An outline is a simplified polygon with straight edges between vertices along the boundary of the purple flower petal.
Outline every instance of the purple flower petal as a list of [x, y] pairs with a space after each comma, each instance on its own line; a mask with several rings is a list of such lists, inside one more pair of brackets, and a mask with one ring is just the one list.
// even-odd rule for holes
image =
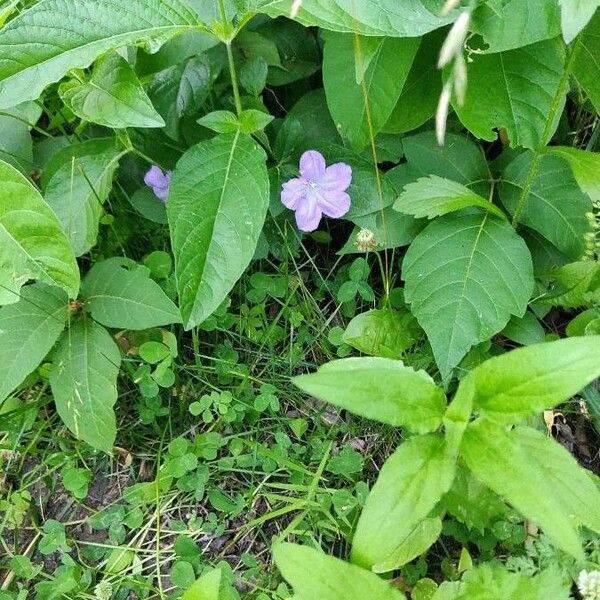
[[300, 174], [306, 179], [312, 182], [317, 182], [324, 176], [326, 169], [326, 165], [325, 160], [321, 153], [314, 151], [307, 151], [300, 157]]
[[296, 211], [296, 220], [299, 230], [306, 232], [311, 232], [317, 229], [322, 216], [322, 212], [314, 199], [306, 198], [306, 202], [300, 204]]
[[288, 208], [294, 210], [298, 207], [298, 203], [304, 199], [306, 191], [307, 181], [301, 178], [294, 178], [283, 184], [281, 195], [281, 202]]
[[158, 166], [154, 165], [148, 170], [144, 178], [145, 184], [149, 187], [163, 187], [161, 188], [167, 187], [169, 183], [168, 177]]
[[325, 194], [321, 194], [318, 203], [320, 210], [327, 216], [334, 218], [339, 218], [345, 215], [350, 210], [351, 198], [347, 193], [342, 191], [336, 191]]
[[349, 186], [350, 186], [352, 178], [352, 170], [350, 166], [344, 163], [336, 163], [326, 168], [323, 178], [320, 180], [319, 185], [320, 189], [324, 192], [337, 191], [346, 191]]

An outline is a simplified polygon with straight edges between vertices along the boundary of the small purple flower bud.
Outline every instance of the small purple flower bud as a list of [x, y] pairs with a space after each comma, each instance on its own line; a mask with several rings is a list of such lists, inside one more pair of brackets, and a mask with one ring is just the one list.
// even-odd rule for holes
[[300, 177], [291, 179], [282, 185], [281, 202], [288, 208], [295, 211], [296, 220], [299, 230], [307, 232], [311, 232], [317, 229], [323, 214], [333, 218], [339, 218], [343, 216], [349, 211], [351, 202], [350, 196], [345, 192], [352, 182], [352, 171], [350, 166], [344, 163], [337, 163], [327, 167], [324, 157], [319, 152], [312, 150], [304, 153], [300, 159]]
[[145, 184], [152, 189], [157, 198], [163, 202], [166, 202], [167, 200], [172, 173], [171, 171], [163, 172], [158, 166], [153, 165], [145, 175], [144, 180]]

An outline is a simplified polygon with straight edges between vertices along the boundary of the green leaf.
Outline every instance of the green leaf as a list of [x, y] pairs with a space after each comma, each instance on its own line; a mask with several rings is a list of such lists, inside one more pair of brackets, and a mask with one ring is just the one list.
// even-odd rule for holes
[[182, 600], [223, 600], [220, 593], [222, 580], [222, 571], [218, 568], [217, 568], [210, 571], [198, 579], [182, 596]]
[[416, 343], [422, 333], [415, 319], [410, 312], [386, 308], [382, 309], [374, 309], [358, 315], [351, 320], [343, 334], [343, 342], [366, 354], [393, 359], [399, 358], [404, 352]]
[[25, 102], [13, 108], [0, 111], [0, 130], [3, 134], [0, 138], [0, 159], [16, 167], [28, 177], [33, 167], [33, 144], [30, 131], [40, 117], [40, 107], [31, 102]]
[[65, 159], [59, 163], [59, 157], [52, 161], [53, 173], [45, 187], [45, 199], [56, 214], [70, 242], [76, 256], [80, 256], [90, 250], [97, 242], [99, 220], [103, 213], [103, 205], [112, 187], [113, 177], [123, 153], [116, 145], [114, 139], [108, 139], [92, 140], [67, 148], [68, 152], [59, 155]]
[[600, 61], [598, 58], [600, 55], [600, 12], [597, 12], [581, 35], [579, 42], [579, 51], [576, 53], [573, 68], [573, 72], [577, 80], [584, 89], [597, 112], [600, 112]]
[[433, 175], [460, 183], [470, 188], [483, 197], [489, 197], [491, 176], [487, 162], [480, 146], [470, 139], [460, 135], [448, 133], [444, 146], [440, 147], [433, 131], [425, 131], [403, 139], [403, 146], [406, 159], [408, 164], [401, 165], [389, 171], [387, 175], [400, 192], [405, 185], [414, 181], [419, 177]]
[[566, 160], [570, 166], [574, 177], [581, 190], [589, 196], [593, 202], [600, 203], [600, 153], [583, 150], [571, 147], [553, 146], [547, 149], [548, 153], [559, 156]]
[[561, 11], [561, 24], [563, 36], [566, 43], [571, 43], [579, 33], [588, 23], [592, 18], [600, 5], [600, 0], [558, 0]]
[[187, 329], [201, 323], [216, 310], [231, 290], [252, 259], [262, 228], [269, 202], [269, 183], [263, 150], [250, 138], [240, 134], [221, 135], [192, 147], [180, 160], [173, 176], [167, 208], [176, 267], [181, 313]]
[[468, 376], [474, 379], [475, 387], [474, 407], [485, 413], [487, 418], [503, 423], [511, 423], [521, 421], [529, 415], [541, 412], [567, 400], [600, 375], [600, 336], [572, 338], [520, 348], [488, 360], [473, 369]]
[[433, 175], [426, 178], [420, 178], [416, 182], [406, 185], [401, 195], [394, 205], [394, 209], [405, 214], [412, 215], [417, 218], [427, 217], [429, 219], [469, 207], [479, 207], [503, 219], [507, 218], [500, 209], [465, 186], [459, 183]]
[[262, 130], [272, 121], [274, 117], [267, 113], [260, 110], [250, 109], [241, 112], [239, 118], [240, 128], [242, 133], [250, 134]]
[[110, 53], [99, 59], [95, 65], [89, 81], [72, 80], [60, 86], [59, 93], [64, 103], [81, 119], [113, 128], [140, 127], [164, 127], [165, 123], [162, 118], [155, 110], [143, 89], [135, 73], [126, 60], [116, 53]]
[[561, 157], [551, 154], [542, 154], [532, 179], [531, 172], [534, 155], [530, 152], [524, 152], [510, 163], [503, 174], [499, 192], [502, 203], [513, 215], [522, 197], [526, 193], [525, 204], [520, 220], [524, 224], [540, 233], [566, 255], [573, 259], [579, 259], [585, 250], [584, 234], [591, 229], [585, 214], [593, 209], [590, 198], [581, 191], [574, 178], [568, 162]]
[[512, 341], [525, 346], [544, 342], [545, 338], [545, 332], [544, 328], [540, 323], [533, 312], [527, 311], [524, 316], [520, 317], [513, 316], [507, 325], [502, 331], [502, 335]]
[[371, 572], [336, 558], [324, 554], [320, 551], [309, 547], [286, 543], [280, 543], [273, 547], [274, 560], [283, 577], [291, 584], [294, 590], [294, 597], [298, 600], [366, 600], [401, 600], [406, 597], [397, 589]]
[[352, 559], [354, 563], [377, 572], [388, 572], [402, 565], [401, 557], [405, 550], [404, 543], [427, 516], [451, 486], [455, 471], [455, 458], [447, 452], [444, 438], [438, 435], [431, 434], [412, 438], [402, 444], [383, 465], [376, 483], [369, 495], [359, 521], [353, 541]]
[[404, 133], [418, 128], [434, 115], [439, 97], [442, 89], [442, 80], [440, 71], [437, 67], [437, 61], [440, 49], [446, 32], [440, 30], [427, 35], [422, 39], [408, 75], [405, 81], [399, 98], [382, 131], [386, 133], [395, 134]]
[[306, 94], [295, 104], [287, 115], [278, 132], [273, 147], [274, 156], [280, 161], [291, 160], [296, 163], [303, 152], [311, 149], [322, 150], [329, 144], [341, 144], [341, 139], [336, 127], [330, 115], [323, 90], [315, 90]]
[[49, 352], [63, 330], [68, 318], [68, 297], [62, 289], [39, 283], [22, 287], [20, 294], [20, 300], [16, 303], [0, 307], [0, 362], [3, 374], [0, 384], [0, 402], [11, 392], [39, 365]]
[[[58, 81], [70, 70], [87, 67], [100, 54], [118, 47], [153, 40], [165, 40], [177, 34], [198, 27], [198, 18], [183, 0], [129, 0], [126, 6], [116, 7], [110, 0], [42, 0], [23, 12], [4, 26], [0, 32], [0, 55], [4, 57], [0, 62], [0, 108], [10, 107], [26, 100], [36, 99], [48, 84]], [[14, 60], [15, 55], [21, 59]]]
[[445, 397], [442, 391], [424, 371], [417, 371], [404, 365], [402, 361], [383, 358], [364, 357], [338, 360], [322, 365], [316, 373], [298, 376], [293, 379], [294, 384], [308, 394], [364, 417], [395, 426], [402, 426], [421, 433], [435, 430], [440, 425], [446, 404]]
[[233, 133], [237, 132], [240, 126], [237, 116], [233, 112], [225, 110], [217, 110], [209, 113], [197, 120], [199, 124], [218, 133]]
[[148, 269], [140, 266], [129, 260], [115, 257], [94, 264], [82, 283], [81, 294], [93, 318], [107, 327], [122, 329], [140, 330], [158, 326], [182, 322], [178, 309], [156, 282], [150, 279]]
[[512, 315], [523, 316], [534, 285], [531, 257], [525, 243], [509, 224], [498, 220], [487, 214], [481, 215], [454, 213], [435, 220], [420, 233], [409, 248], [404, 258], [402, 275], [406, 283], [405, 298], [429, 338], [442, 377], [446, 378], [459, 363], [471, 347], [486, 340], [503, 329]]
[[552, 272], [552, 280], [558, 284], [555, 288], [542, 299], [543, 303], [555, 306], [561, 306], [567, 308], [576, 308], [593, 303], [593, 295], [600, 287], [600, 263], [588, 259], [563, 265]]
[[[328, 30], [372, 36], [409, 37], [417, 37], [451, 22], [456, 18], [454, 13], [444, 17], [439, 16], [439, 3], [429, 0], [404, 0], [400, 3], [395, 0], [362, 0], [358, 3], [353, 0], [304, 0], [296, 18], [301, 23], [308, 26], [318, 26]], [[260, 10], [272, 16], [289, 16], [294, 0], [269, 0]]]
[[211, 68], [209, 60], [206, 55], [202, 54], [172, 66], [156, 74], [148, 90], [148, 94], [156, 109], [163, 118], [166, 124], [165, 133], [174, 140], [179, 140], [181, 136], [180, 122], [183, 117], [197, 114], [207, 98], [211, 88]]
[[[469, 68], [469, 81], [464, 104], [453, 103], [454, 108], [461, 121], [475, 136], [493, 142], [497, 136], [495, 129], [505, 127], [511, 146], [535, 148], [548, 142], [542, 138], [551, 106], [559, 89], [564, 69], [564, 49], [557, 40], [549, 40], [501, 53], [473, 55]], [[552, 133], [558, 123], [558, 117], [552, 127]], [[557, 117], [563, 112], [558, 109]]]
[[76, 297], [79, 289], [79, 271], [73, 252], [56, 216], [43, 199], [36, 188], [17, 170], [6, 163], [0, 161], [0, 305], [17, 301], [21, 286], [29, 279], [36, 279], [64, 288], [72, 299]]
[[[388, 37], [376, 38], [356, 37], [355, 35], [326, 32], [323, 64], [323, 77], [328, 107], [342, 137], [348, 139], [356, 150], [362, 149], [382, 128], [388, 120], [399, 98], [419, 45], [419, 38], [394, 38]], [[365, 52], [369, 50], [369, 62], [365, 64]], [[364, 73], [359, 72], [362, 67]]]
[[481, 419], [468, 427], [465, 433], [461, 450], [467, 465], [482, 482], [503, 497], [526, 517], [541, 527], [557, 547], [579, 559], [583, 558], [581, 543], [575, 527], [583, 524], [597, 533], [600, 529], [600, 493], [591, 477], [562, 446], [546, 435], [530, 428], [520, 427], [507, 431], [503, 428]]
[[488, 46], [487, 50], [494, 53], [513, 49], [556, 37], [560, 34], [560, 16], [556, 0], [538, 0], [533, 11], [531, 6], [521, 0], [502, 0], [493, 4], [481, 3], [472, 16], [471, 27], [472, 31], [481, 34]]
[[54, 353], [52, 369], [50, 373], [50, 382], [57, 410], [62, 420], [76, 438], [83, 440], [95, 448], [111, 453], [116, 434], [116, 425], [113, 407], [117, 399], [117, 391], [116, 382], [120, 367], [121, 359], [118, 347], [105, 329], [90, 319], [84, 319], [72, 323], [68, 331], [63, 334]]

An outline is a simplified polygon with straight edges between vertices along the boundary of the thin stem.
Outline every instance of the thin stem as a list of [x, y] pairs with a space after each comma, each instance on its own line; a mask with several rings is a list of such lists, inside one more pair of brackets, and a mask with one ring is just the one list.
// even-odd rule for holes
[[[234, 98], [235, 109], [238, 116], [242, 113], [242, 108], [239, 90], [237, 75], [231, 44], [232, 40], [228, 38], [227, 40], [223, 40], [226, 46], [228, 59], [228, 63]], [[224, 4], [224, 0], [217, 0], [220, 15], [223, 26], [227, 25], [227, 17]]]
[[551, 139], [558, 111], [562, 106], [562, 100], [567, 88], [570, 76], [581, 45], [581, 35], [576, 38], [566, 62], [565, 69], [560, 81], [555, 95], [552, 101], [540, 142], [535, 150], [532, 162], [515, 210], [512, 221], [512, 225], [516, 228], [524, 211], [528, 198], [542, 158], [544, 149]]

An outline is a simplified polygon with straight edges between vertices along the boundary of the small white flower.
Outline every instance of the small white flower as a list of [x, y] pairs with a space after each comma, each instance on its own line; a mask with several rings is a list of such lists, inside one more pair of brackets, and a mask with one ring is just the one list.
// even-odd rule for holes
[[600, 571], [594, 570], [589, 572], [586, 570], [582, 570], [579, 575], [577, 581], [577, 587], [584, 600], [600, 600]]
[[303, 3], [303, 0], [294, 0], [294, 1], [291, 7], [290, 14], [290, 18], [292, 19], [296, 18], [298, 14]]
[[367, 252], [375, 249], [378, 245], [373, 232], [369, 229], [363, 228], [357, 233], [354, 244], [359, 251], [363, 252]]
[[439, 146], [443, 146], [445, 138], [446, 126], [451, 96], [451, 85], [446, 84], [443, 89], [439, 100], [435, 118], [436, 128], [436, 135]]
[[442, 17], [447, 15], [460, 4], [460, 0], [447, 0], [442, 8], [441, 13]]
[[95, 586], [94, 591], [95, 598], [98, 600], [111, 600], [113, 593], [113, 587], [111, 583], [105, 580], [102, 580]]

